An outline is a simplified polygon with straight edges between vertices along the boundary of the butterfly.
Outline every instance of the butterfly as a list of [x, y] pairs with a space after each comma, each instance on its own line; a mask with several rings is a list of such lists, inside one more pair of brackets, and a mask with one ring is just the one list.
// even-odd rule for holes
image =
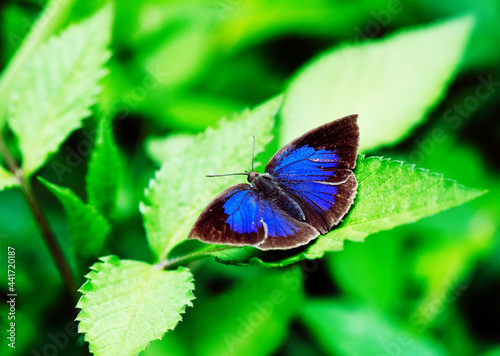
[[270, 159], [265, 168], [265, 173], [246, 172], [248, 183], [237, 184], [225, 190], [212, 200], [198, 218], [190, 232], [188, 238], [200, 240], [207, 243], [243, 246], [252, 246], [262, 250], [279, 249], [288, 249], [307, 244], [321, 234], [326, 234], [338, 223], [349, 210], [356, 196], [358, 183], [353, 172], [356, 164], [359, 138], [359, 129], [357, 123], [357, 115], [350, 115], [318, 127], [304, 134], [283, 147]]

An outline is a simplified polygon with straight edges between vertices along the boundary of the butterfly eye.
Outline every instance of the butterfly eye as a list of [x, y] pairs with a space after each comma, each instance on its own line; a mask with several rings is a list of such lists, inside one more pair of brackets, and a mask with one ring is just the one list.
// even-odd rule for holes
[[259, 172], [253, 171], [248, 173], [248, 177], [247, 179], [249, 183], [250, 183], [261, 174], [257, 173]]

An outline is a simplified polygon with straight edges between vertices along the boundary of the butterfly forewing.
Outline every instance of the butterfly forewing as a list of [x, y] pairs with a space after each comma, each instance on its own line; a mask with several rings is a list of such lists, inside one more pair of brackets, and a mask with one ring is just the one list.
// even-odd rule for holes
[[357, 182], [351, 169], [355, 168], [359, 136], [359, 131], [356, 121], [357, 115], [352, 115], [321, 126], [307, 133], [285, 146], [273, 156], [266, 167], [266, 172], [270, 174], [281, 184], [283, 188], [301, 207], [306, 217], [306, 221], [323, 234], [329, 231], [346, 214], [353, 202], [357, 189]]
[[[320, 161], [324, 163], [330, 163], [330, 168], [343, 168], [354, 169], [356, 164], [357, 154], [359, 143], [359, 129], [357, 123], [357, 115], [350, 115], [318, 127], [308, 132], [284, 146], [272, 157], [266, 166], [265, 171], [269, 173], [279, 171], [295, 161], [303, 162], [305, 157]], [[308, 174], [307, 170], [302, 170], [301, 174]], [[314, 157], [309, 157], [310, 153], [314, 153]]]
[[227, 189], [212, 200], [199, 217], [196, 222], [189, 235], [189, 238], [196, 238], [205, 242], [217, 244], [240, 245], [255, 245], [261, 242], [265, 239], [265, 231], [261, 223], [259, 225], [259, 204], [256, 194], [251, 190], [251, 186], [248, 184], [241, 183]]

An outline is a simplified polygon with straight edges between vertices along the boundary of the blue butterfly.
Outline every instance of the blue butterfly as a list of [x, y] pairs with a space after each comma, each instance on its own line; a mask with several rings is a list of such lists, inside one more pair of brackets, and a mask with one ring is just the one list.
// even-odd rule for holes
[[275, 154], [266, 165], [265, 174], [254, 171], [245, 173], [250, 184], [241, 183], [228, 188], [211, 201], [196, 221], [189, 235], [191, 239], [195, 238], [207, 243], [257, 247], [262, 250], [277, 249], [288, 249], [307, 244], [321, 234], [325, 234], [332, 229], [350, 209], [357, 191], [358, 184], [353, 171], [355, 167], [358, 149], [359, 131], [357, 124], [357, 115], [351, 115], [326, 124], [310, 131], [286, 145]]

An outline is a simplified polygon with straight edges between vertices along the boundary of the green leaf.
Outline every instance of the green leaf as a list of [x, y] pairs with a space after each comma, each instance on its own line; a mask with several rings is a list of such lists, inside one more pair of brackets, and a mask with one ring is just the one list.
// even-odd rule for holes
[[403, 328], [383, 315], [365, 306], [346, 301], [330, 300], [310, 300], [303, 309], [302, 319], [318, 342], [328, 354], [341, 356], [360, 355], [397, 355], [397, 354], [426, 356], [437, 355], [447, 355], [442, 347], [431, 340], [411, 334]]
[[260, 252], [253, 253], [247, 247], [244, 251], [237, 249], [220, 253], [212, 253], [220, 260], [230, 264], [232, 257], [236, 258], [235, 264], [261, 265], [271, 267], [282, 266], [305, 259], [313, 259], [320, 258], [327, 252], [342, 250], [344, 240], [362, 241], [369, 235], [379, 231], [391, 229], [396, 226], [410, 223], [466, 202], [483, 194], [485, 192], [459, 185], [456, 181], [443, 178], [440, 174], [430, 173], [426, 170], [416, 168], [412, 165], [405, 165], [401, 162], [379, 157], [369, 157], [359, 156], [355, 172], [359, 184], [358, 191], [353, 206], [345, 219], [329, 233], [318, 238], [315, 243], [303, 252], [281, 258], [277, 261], [275, 255], [272, 261], [265, 259], [265, 255]]
[[437, 14], [441, 18], [445, 17], [458, 16], [465, 14], [473, 14], [477, 21], [468, 46], [462, 66], [467, 68], [468, 71], [479, 70], [492, 67], [497, 66], [500, 60], [500, 52], [493, 50], [495, 44], [500, 41], [500, 29], [497, 25], [497, 20], [500, 15], [500, 8], [496, 0], [485, 0], [480, 2], [472, 0], [467, 0], [456, 2], [445, 2], [429, 0], [421, 0], [414, 2], [408, 2], [405, 6], [405, 12], [410, 13], [419, 13], [419, 18], [435, 18]]
[[90, 114], [90, 107], [96, 102], [96, 98], [101, 89], [99, 81], [106, 73], [104, 65], [109, 57], [108, 45], [111, 26], [111, 6], [106, 6], [94, 16], [65, 30], [61, 35], [52, 37], [46, 44], [40, 46], [26, 63], [17, 78], [17, 84], [11, 96], [8, 121], [18, 140], [23, 157], [23, 170], [29, 176], [45, 162], [49, 154], [57, 150], [62, 141], [74, 130], [81, 126], [81, 120]]
[[241, 172], [250, 168], [252, 152], [252, 135], [256, 136], [256, 153], [260, 152], [265, 145], [272, 139], [271, 131], [274, 121], [274, 117], [282, 101], [281, 97], [277, 97], [250, 111], [245, 111], [230, 121], [224, 121], [215, 129], [209, 129], [203, 134], [197, 137], [192, 146], [182, 151], [174, 150], [175, 154], [170, 155], [149, 185], [145, 192], [144, 200], [140, 208], [144, 218], [144, 222], [150, 246], [156, 255], [161, 259], [165, 258], [172, 248], [186, 239], [189, 232], [197, 217], [205, 206], [223, 189], [229, 187], [235, 182], [241, 181], [241, 177], [231, 177], [209, 179], [204, 176], [209, 174]]
[[119, 183], [121, 179], [123, 171], [123, 165], [118, 148], [114, 141], [111, 129], [111, 124], [105, 116], [102, 116], [100, 121], [97, 142], [89, 162], [88, 172], [86, 177], [87, 183], [87, 191], [89, 203], [93, 206], [106, 217], [109, 217], [112, 213], [116, 203]]
[[426, 170], [416, 168], [412, 165], [405, 165], [401, 162], [379, 157], [359, 157], [355, 173], [359, 184], [358, 193], [351, 211], [338, 228], [325, 235], [321, 236], [305, 253], [305, 258], [317, 258], [322, 257], [325, 251], [342, 249], [343, 240], [363, 241], [365, 237], [376, 232], [390, 229], [396, 226], [411, 223], [423, 218], [464, 203], [485, 193], [482, 191], [460, 185], [454, 180], [446, 179], [440, 174], [430, 173]]
[[19, 184], [19, 183], [13, 174], [2, 166], [0, 164], [0, 191], [4, 190], [4, 189], [16, 186], [20, 185]]
[[114, 256], [101, 257], [101, 262], [95, 264], [91, 267], [92, 271], [86, 276], [89, 280], [79, 289], [83, 295], [77, 305], [81, 310], [76, 320], [80, 321], [79, 331], [85, 334], [85, 339], [90, 345], [90, 351], [96, 355], [134, 355], [145, 349], [152, 340], [161, 338], [166, 331], [174, 329], [180, 320], [186, 306], [192, 306], [194, 285], [192, 275], [188, 269], [181, 267], [176, 270], [164, 271], [153, 265], [138, 261], [128, 260], [121, 260]]
[[359, 114], [358, 123], [360, 127], [360, 150], [369, 150], [381, 145], [394, 143], [402, 139], [422, 120], [431, 107], [437, 103], [442, 96], [460, 60], [473, 23], [472, 17], [465, 17], [416, 29], [404, 31], [380, 41], [372, 41], [358, 45], [349, 45], [326, 52], [314, 60], [299, 72], [286, 91], [282, 115], [284, 119], [281, 141], [284, 144], [312, 128], [349, 114]]
[[168, 160], [171, 155], [175, 155], [180, 154], [188, 148], [193, 146], [195, 141], [196, 136], [192, 134], [187, 134], [183, 133], [181, 134], [172, 134], [165, 137], [159, 137], [151, 138], [147, 139], [146, 144], [146, 149], [148, 154], [151, 159], [160, 164]]
[[102, 251], [106, 237], [110, 230], [110, 226], [106, 220], [93, 206], [83, 203], [79, 197], [70, 189], [61, 187], [49, 182], [38, 176], [39, 181], [41, 182], [56, 196], [63, 206], [67, 218], [70, 231], [71, 240], [71, 244], [75, 258], [79, 266], [80, 271], [85, 270], [90, 259], [95, 259]]
[[283, 271], [262, 273], [239, 284], [217, 296], [208, 296], [198, 299], [196, 305], [196, 312], [190, 315], [182, 325], [176, 330], [177, 336], [184, 340], [196, 340], [196, 342], [185, 343], [186, 353], [190, 355], [210, 356], [226, 355], [271, 355], [285, 340], [291, 319], [299, 310], [302, 305], [304, 297], [303, 290], [303, 277], [300, 269], [294, 268]]
[[[15, 54], [1, 74], [0, 81], [0, 129], [2, 129], [5, 122], [5, 116], [11, 91], [16, 84], [17, 77], [27, 60], [31, 57], [38, 47], [55, 33], [67, 19], [68, 14], [74, 5], [75, 0], [70, 0], [62, 2], [58, 0], [49, 0], [36, 21], [31, 27], [32, 28]], [[12, 42], [18, 40], [22, 40], [15, 34], [9, 32], [9, 40]], [[26, 19], [23, 19], [23, 26], [25, 23]]]
[[145, 56], [143, 66], [151, 77], [162, 86], [173, 87], [183, 84], [187, 81], [196, 77], [206, 64], [211, 44], [207, 37], [213, 25], [210, 21], [198, 17], [197, 21], [171, 32], [169, 37], [164, 35], [162, 43], [157, 44], [157, 48]]

